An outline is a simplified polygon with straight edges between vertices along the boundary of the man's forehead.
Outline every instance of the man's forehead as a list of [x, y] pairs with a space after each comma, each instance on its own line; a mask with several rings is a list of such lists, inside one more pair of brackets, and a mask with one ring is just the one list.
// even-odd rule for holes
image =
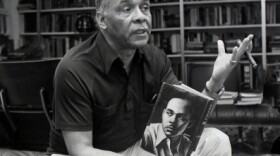
[[119, 2], [124, 3], [139, 3], [146, 2], [150, 2], [150, 0], [122, 0]]
[[183, 112], [188, 111], [187, 108], [187, 101], [179, 98], [174, 98], [170, 100], [167, 105], [166, 109], [173, 110], [171, 111], [178, 112]]

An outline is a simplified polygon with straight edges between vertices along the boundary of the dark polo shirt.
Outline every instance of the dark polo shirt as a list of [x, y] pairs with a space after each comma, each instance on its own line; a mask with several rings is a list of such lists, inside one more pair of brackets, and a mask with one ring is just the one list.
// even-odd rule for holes
[[[101, 33], [97, 33], [81, 44], [70, 50], [62, 59], [57, 68], [54, 79], [54, 114], [55, 128], [59, 130], [82, 131], [87, 131], [92, 130], [93, 138], [93, 147], [118, 152], [124, 150], [139, 140], [142, 136], [147, 122], [148, 122], [153, 106], [151, 102], [152, 97], [158, 92], [163, 81], [171, 83], [179, 83], [172, 70], [170, 62], [164, 53], [154, 46], [147, 45], [136, 50], [132, 63], [131, 72], [127, 74], [123, 66], [123, 62], [118, 56], [116, 52], [110, 47]], [[57, 142], [57, 135], [51, 135], [51, 147], [62, 153], [68, 153]]]

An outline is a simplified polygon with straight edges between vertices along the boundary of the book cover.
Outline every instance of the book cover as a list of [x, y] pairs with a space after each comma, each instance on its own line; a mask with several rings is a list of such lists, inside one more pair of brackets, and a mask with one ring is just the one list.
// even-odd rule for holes
[[207, 121], [208, 117], [214, 106], [214, 99], [207, 96], [185, 85], [172, 85], [167, 83], [163, 83], [160, 91], [156, 100], [153, 111], [144, 133], [141, 145], [143, 149], [158, 156], [175, 155], [184, 156], [188, 156], [195, 150], [199, 140], [202, 132]]

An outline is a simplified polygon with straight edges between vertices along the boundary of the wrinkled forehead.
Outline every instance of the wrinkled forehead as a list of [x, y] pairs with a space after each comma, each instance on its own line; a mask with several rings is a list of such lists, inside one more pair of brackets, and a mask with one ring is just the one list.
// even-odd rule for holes
[[118, 1], [125, 3], [137, 3], [148, 2], [151, 0], [115, 0]]
[[116, 4], [114, 5], [123, 4], [135, 4], [133, 5], [140, 4], [146, 2], [150, 2], [150, 0], [106, 0], [103, 2], [107, 1], [109, 5], [110, 4]]

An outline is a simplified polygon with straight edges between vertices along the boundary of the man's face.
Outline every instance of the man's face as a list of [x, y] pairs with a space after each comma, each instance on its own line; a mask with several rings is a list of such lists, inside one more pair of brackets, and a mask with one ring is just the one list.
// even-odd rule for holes
[[190, 119], [190, 115], [187, 109], [187, 101], [177, 98], [172, 98], [168, 103], [166, 108], [163, 112], [162, 117], [162, 123], [163, 129], [165, 133], [168, 138], [176, 136], [182, 134], [187, 127], [189, 123]]
[[104, 16], [107, 27], [104, 31], [108, 34], [112, 42], [123, 48], [135, 48], [140, 47], [146, 44], [149, 38], [151, 31], [151, 21], [150, 4], [149, 0], [110, 0], [108, 7], [104, 12]]

